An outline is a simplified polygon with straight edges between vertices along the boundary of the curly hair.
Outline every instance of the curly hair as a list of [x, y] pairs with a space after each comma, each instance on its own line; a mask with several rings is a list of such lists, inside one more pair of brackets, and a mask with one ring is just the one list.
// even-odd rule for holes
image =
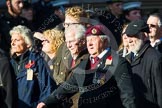
[[72, 17], [76, 19], [78, 21], [80, 21], [80, 18], [83, 17], [87, 17], [87, 15], [83, 8], [79, 6], [75, 6], [67, 8], [66, 13], [65, 11], [65, 16], [67, 16], [67, 15]]
[[64, 42], [64, 32], [55, 28], [53, 29], [44, 31], [43, 33], [44, 37], [50, 41], [52, 48], [51, 50], [56, 53], [56, 52], [61, 44]]

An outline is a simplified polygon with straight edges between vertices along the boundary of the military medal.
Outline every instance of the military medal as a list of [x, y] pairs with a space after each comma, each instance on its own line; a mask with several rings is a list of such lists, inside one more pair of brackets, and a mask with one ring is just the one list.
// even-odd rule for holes
[[100, 86], [101, 85], [105, 84], [106, 79], [105, 78], [105, 73], [104, 76], [101, 78], [99, 84], [100, 82]]
[[33, 80], [33, 70], [31, 69], [27, 69], [27, 80]]

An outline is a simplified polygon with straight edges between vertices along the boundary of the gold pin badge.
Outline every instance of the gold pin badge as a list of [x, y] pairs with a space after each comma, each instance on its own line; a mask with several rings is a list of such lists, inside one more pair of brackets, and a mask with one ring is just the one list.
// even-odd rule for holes
[[98, 31], [94, 28], [91, 30], [92, 34], [96, 34], [97, 32]]

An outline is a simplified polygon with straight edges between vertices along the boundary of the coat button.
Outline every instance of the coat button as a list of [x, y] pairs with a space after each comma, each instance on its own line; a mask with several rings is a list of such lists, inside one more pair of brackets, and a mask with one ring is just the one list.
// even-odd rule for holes
[[53, 70], [53, 65], [50, 65], [50, 69]]

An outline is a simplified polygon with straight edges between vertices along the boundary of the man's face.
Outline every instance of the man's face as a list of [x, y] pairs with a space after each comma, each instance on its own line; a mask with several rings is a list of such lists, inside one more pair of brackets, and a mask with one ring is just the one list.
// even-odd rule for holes
[[118, 3], [113, 3], [109, 5], [109, 7], [112, 13], [118, 16], [119, 15], [121, 15], [123, 11], [122, 9], [123, 3], [121, 2], [116, 2]]
[[67, 15], [65, 17], [64, 27], [66, 28], [70, 25], [75, 24], [79, 24], [79, 23], [74, 17]]
[[91, 35], [92, 36], [89, 36], [86, 38], [88, 51], [92, 57], [95, 57], [99, 55], [105, 48], [104, 43], [99, 36], [95, 36]]
[[17, 33], [13, 33], [11, 36], [11, 49], [12, 53], [15, 53], [16, 55], [20, 55], [24, 53], [28, 48], [28, 46], [25, 42], [25, 41], [21, 35], [22, 34]]
[[75, 38], [75, 36], [74, 32], [70, 32], [66, 34], [65, 35], [65, 39], [67, 46], [67, 47], [70, 51], [72, 56], [73, 55], [78, 55], [80, 53], [81, 49], [81, 47], [80, 40]]
[[131, 10], [127, 16], [126, 14], [126, 18], [130, 21], [133, 21], [141, 19], [141, 11], [139, 10], [132, 10], [132, 12]]
[[140, 49], [143, 44], [143, 40], [134, 36], [130, 37], [128, 37], [129, 50], [133, 52], [133, 53], [137, 53]]
[[12, 12], [18, 15], [22, 13], [21, 12], [23, 7], [23, 0], [11, 0], [11, 4], [10, 4]]
[[155, 38], [156, 39], [157, 38], [156, 35], [157, 37], [160, 33], [160, 27], [158, 25], [159, 19], [156, 17], [150, 16], [147, 21], [147, 23], [149, 27], [150, 33], [149, 32], [149, 37], [150, 39]]

